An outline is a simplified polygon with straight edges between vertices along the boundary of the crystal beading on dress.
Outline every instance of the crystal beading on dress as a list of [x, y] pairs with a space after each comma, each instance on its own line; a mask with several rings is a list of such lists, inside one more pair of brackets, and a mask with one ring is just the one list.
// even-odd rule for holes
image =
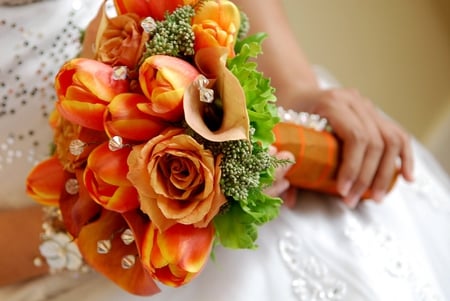
[[[0, 134], [0, 175], [3, 180], [7, 178], [11, 181], [1, 189], [0, 196], [0, 208], [11, 207], [18, 207], [31, 202], [24, 192], [24, 180], [27, 174], [34, 164], [49, 155], [52, 135], [48, 122], [48, 118], [53, 109], [55, 98], [53, 83], [58, 68], [67, 60], [77, 55], [80, 48], [81, 31], [91, 19], [101, 1], [75, 0], [65, 1], [42, 1], [19, 6], [3, 6], [0, 12], [0, 41], [2, 46], [0, 52], [1, 56], [0, 73], [0, 126], [2, 130]], [[20, 1], [1, 1], [0, 5], [13, 4], [19, 4]], [[59, 12], [53, 17], [46, 14], [51, 6], [52, 11]], [[23, 0], [20, 4], [26, 4]]]

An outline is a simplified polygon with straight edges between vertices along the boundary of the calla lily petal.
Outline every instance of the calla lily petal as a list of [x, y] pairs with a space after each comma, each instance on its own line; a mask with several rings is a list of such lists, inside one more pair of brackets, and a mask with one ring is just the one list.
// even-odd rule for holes
[[[147, 296], [155, 294], [160, 291], [149, 272], [144, 268], [137, 257], [135, 264], [125, 269], [122, 265], [122, 261], [125, 256], [138, 256], [139, 251], [135, 243], [128, 244], [124, 244], [120, 237], [120, 233], [129, 226], [123, 216], [117, 213], [111, 211], [103, 210], [98, 219], [82, 229], [77, 241], [81, 253], [88, 264], [127, 291], [133, 294], [143, 296]], [[102, 240], [111, 240], [112, 248], [107, 254], [99, 254], [97, 251], [97, 243]]]
[[66, 229], [75, 239], [79, 234], [82, 228], [93, 220], [100, 212], [101, 206], [92, 200], [82, 180], [83, 170], [78, 168], [74, 173], [66, 173], [64, 177], [65, 181], [72, 179], [76, 179], [78, 184], [78, 193], [74, 194], [70, 194], [65, 190], [63, 190], [59, 205]]
[[219, 142], [232, 140], [249, 139], [249, 119], [246, 107], [246, 100], [244, 92], [238, 80], [227, 68], [225, 64], [227, 55], [227, 49], [214, 47], [201, 49], [195, 57], [197, 64], [200, 70], [207, 78], [214, 79], [214, 91], [221, 100], [223, 109], [223, 119], [218, 130], [212, 132], [203, 119], [206, 104], [200, 101], [199, 89], [196, 84], [191, 84], [186, 90], [183, 103], [186, 122], [192, 129], [207, 140]]

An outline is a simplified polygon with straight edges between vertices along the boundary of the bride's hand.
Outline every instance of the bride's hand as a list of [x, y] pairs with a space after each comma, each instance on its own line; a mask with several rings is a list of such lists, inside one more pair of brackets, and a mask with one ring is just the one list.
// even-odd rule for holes
[[360, 94], [357, 90], [340, 88], [311, 91], [301, 98], [301, 109], [311, 113], [315, 113], [327, 118], [335, 133], [343, 142], [342, 161], [338, 171], [338, 190], [344, 198], [344, 202], [354, 208], [358, 203], [362, 195], [369, 187], [372, 191], [374, 200], [380, 202], [387, 192], [397, 167], [407, 181], [413, 181], [413, 159], [409, 136], [398, 124], [381, 113], [370, 100]]
[[294, 207], [296, 200], [296, 188], [291, 186], [289, 182], [285, 177], [286, 174], [292, 165], [295, 161], [295, 158], [293, 154], [287, 151], [278, 151], [275, 147], [271, 146], [269, 151], [272, 155], [281, 160], [287, 160], [293, 163], [287, 164], [277, 167], [275, 171], [275, 181], [270, 187], [266, 188], [264, 192], [271, 196], [276, 197], [281, 197], [285, 205], [289, 207]]

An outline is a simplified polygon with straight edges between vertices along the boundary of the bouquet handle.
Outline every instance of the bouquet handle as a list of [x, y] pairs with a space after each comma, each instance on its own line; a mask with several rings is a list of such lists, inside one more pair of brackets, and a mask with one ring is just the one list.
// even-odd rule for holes
[[[274, 127], [275, 141], [274, 145], [279, 151], [284, 150], [289, 151], [295, 156], [295, 162], [286, 175], [286, 177], [292, 186], [302, 189], [315, 191], [333, 195], [339, 195], [337, 188], [337, 173], [341, 159], [341, 143], [337, 137], [331, 133], [326, 131], [318, 131], [308, 127], [288, 122], [280, 122]], [[399, 172], [396, 170], [390, 185], [389, 190], [393, 188]], [[372, 197], [372, 192], [369, 188], [362, 196], [363, 199], [368, 199]]]

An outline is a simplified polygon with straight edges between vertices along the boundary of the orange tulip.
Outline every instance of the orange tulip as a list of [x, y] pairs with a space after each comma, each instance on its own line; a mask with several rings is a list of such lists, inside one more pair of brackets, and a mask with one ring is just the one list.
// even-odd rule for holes
[[235, 54], [234, 49], [240, 25], [240, 14], [239, 10], [233, 2], [226, 0], [216, 0], [214, 1], [206, 1], [193, 18], [192, 24], [193, 22], [192, 28], [195, 35], [195, 42], [194, 46], [195, 52], [202, 48], [215, 47], [226, 47], [228, 50], [228, 56], [232, 58]]
[[135, 0], [114, 0], [115, 7], [119, 14], [130, 13], [134, 13], [138, 14], [142, 18], [149, 17], [149, 16], [157, 20], [163, 20], [165, 17], [165, 13], [169, 13], [173, 12], [176, 8], [184, 5], [195, 4], [199, 0], [153, 0], [149, 1]]
[[131, 149], [126, 147], [115, 151], [110, 151], [107, 143], [103, 143], [92, 151], [88, 158], [86, 168], [84, 172], [84, 182], [89, 193], [93, 200], [107, 209], [119, 212], [125, 212], [137, 208], [139, 205], [137, 192], [130, 182], [128, 181], [126, 176], [128, 172], [127, 158]]
[[184, 91], [193, 81], [199, 74], [196, 68], [183, 59], [165, 55], [155, 55], [149, 57], [144, 61], [139, 70], [139, 82], [143, 92], [149, 100], [149, 104], [138, 104], [138, 108], [142, 111], [159, 117], [169, 121], [176, 122], [181, 121], [183, 117], [183, 106], [182, 104]]
[[114, 79], [114, 71], [112, 67], [97, 61], [83, 58], [77, 58], [65, 63], [55, 78], [55, 87], [58, 98], [56, 105], [57, 109], [62, 116], [73, 123], [95, 130], [103, 130], [103, 116], [107, 105], [115, 95], [128, 91], [129, 82], [125, 79]]
[[116, 96], [107, 107], [107, 112], [105, 118], [105, 129], [110, 137], [117, 136], [136, 141], [146, 141], [161, 133], [168, 125], [168, 123], [156, 117], [147, 114], [140, 111], [137, 106], [140, 104], [148, 104], [148, 99], [144, 96], [140, 94], [128, 93], [124, 93]]
[[145, 268], [151, 272], [154, 278], [169, 286], [177, 287], [186, 284], [202, 271], [210, 255], [214, 239], [214, 229], [212, 224], [205, 228], [197, 228], [191, 225], [176, 224], [161, 233], [152, 222], [146, 232], [142, 246], [142, 262]]
[[37, 202], [46, 205], [58, 205], [65, 183], [65, 179], [63, 167], [56, 156], [53, 156], [41, 162], [31, 170], [26, 180], [26, 191], [29, 196]]

